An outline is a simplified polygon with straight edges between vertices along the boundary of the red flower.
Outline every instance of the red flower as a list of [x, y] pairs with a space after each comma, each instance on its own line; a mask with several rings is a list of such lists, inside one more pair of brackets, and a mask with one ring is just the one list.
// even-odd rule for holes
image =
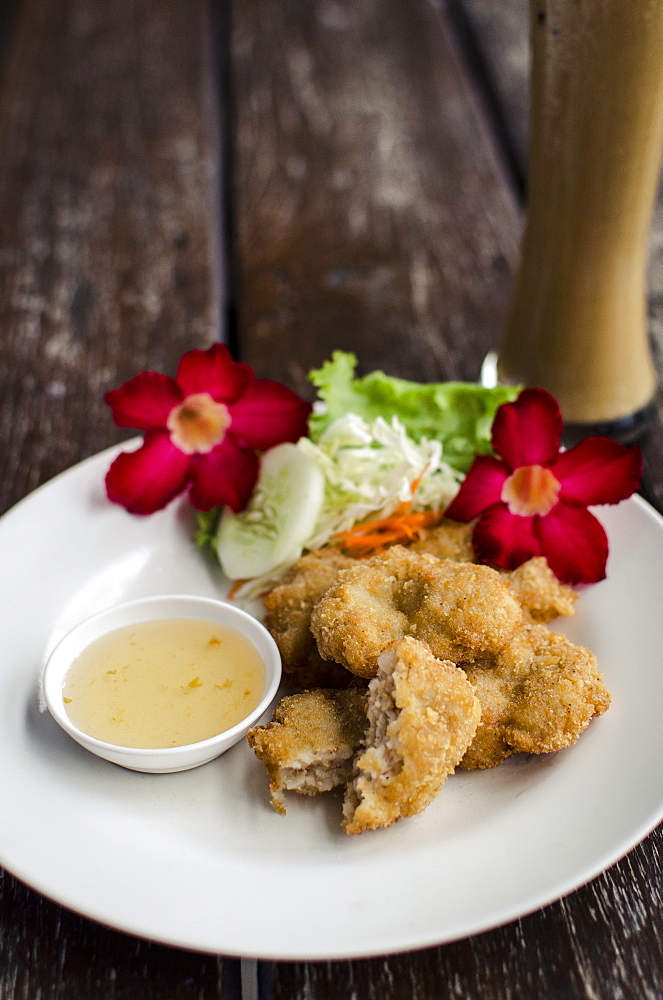
[[543, 555], [559, 579], [570, 583], [599, 581], [605, 577], [608, 543], [604, 528], [588, 509], [589, 505], [617, 503], [631, 495], [638, 487], [642, 469], [641, 453], [636, 446], [627, 447], [604, 437], [589, 438], [567, 451], [560, 451], [562, 419], [556, 400], [542, 389], [525, 389], [514, 402], [502, 405], [497, 411], [492, 428], [492, 446], [499, 457], [477, 457], [445, 515], [463, 522], [479, 517], [473, 533], [473, 544], [478, 560], [511, 570], [532, 557]]
[[142, 446], [137, 451], [120, 453], [105, 476], [108, 498], [136, 514], [148, 514], [160, 509], [188, 487], [191, 504], [202, 511], [226, 504], [236, 512], [245, 505], [257, 480], [258, 454], [284, 441], [295, 441], [306, 432], [310, 405], [278, 382], [257, 379], [249, 365], [233, 361], [226, 346], [216, 344], [206, 351], [196, 349], [182, 356], [176, 379], [148, 370], [105, 395], [117, 426], [137, 428], [146, 432]]

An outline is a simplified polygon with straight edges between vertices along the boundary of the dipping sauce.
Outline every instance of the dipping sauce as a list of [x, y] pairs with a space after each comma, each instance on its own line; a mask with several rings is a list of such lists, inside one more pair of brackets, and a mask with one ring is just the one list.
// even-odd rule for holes
[[73, 662], [66, 675], [63, 686], [64, 708], [72, 723], [88, 735], [112, 744], [136, 748], [165, 748], [190, 744], [215, 736], [240, 722], [257, 706], [265, 689], [265, 670], [261, 656], [250, 641], [235, 628], [203, 619], [183, 618], [147, 621], [113, 630], [92, 642]]

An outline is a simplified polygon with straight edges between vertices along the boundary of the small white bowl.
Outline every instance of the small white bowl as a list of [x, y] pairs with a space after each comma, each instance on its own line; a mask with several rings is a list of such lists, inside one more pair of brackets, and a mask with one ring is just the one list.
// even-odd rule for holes
[[[79, 623], [60, 640], [48, 658], [42, 676], [42, 691], [45, 702], [52, 716], [71, 737], [91, 752], [123, 767], [143, 772], [164, 773], [186, 770], [207, 762], [220, 755], [244, 737], [249, 729], [268, 708], [276, 694], [281, 678], [281, 659], [276, 643], [262, 624], [246, 612], [224, 601], [185, 595], [163, 595], [137, 599], [99, 612]], [[233, 627], [244, 635], [255, 647], [262, 659], [265, 671], [265, 689], [257, 706], [241, 722], [217, 735], [202, 741], [181, 746], [153, 749], [124, 747], [102, 741], [88, 735], [73, 724], [66, 712], [63, 699], [63, 685], [66, 674], [75, 658], [92, 642], [107, 632], [144, 621], [176, 618], [201, 618]]]

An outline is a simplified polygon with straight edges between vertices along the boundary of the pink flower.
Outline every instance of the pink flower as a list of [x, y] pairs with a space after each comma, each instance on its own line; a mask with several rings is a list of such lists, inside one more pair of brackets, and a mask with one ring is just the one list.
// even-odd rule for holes
[[502, 405], [497, 411], [492, 428], [492, 446], [497, 455], [477, 457], [445, 515], [463, 522], [479, 517], [472, 536], [478, 560], [511, 570], [532, 557], [543, 555], [559, 579], [570, 583], [599, 581], [605, 577], [608, 545], [605, 529], [586, 507], [598, 504], [615, 504], [628, 497], [638, 488], [642, 469], [641, 453], [636, 446], [626, 447], [604, 437], [589, 438], [567, 451], [560, 451], [562, 420], [558, 404], [550, 394], [540, 389], [525, 389], [514, 402]]
[[146, 431], [142, 446], [137, 451], [120, 453], [106, 475], [107, 496], [134, 514], [148, 514], [160, 509], [187, 488], [192, 505], [202, 511], [226, 504], [236, 512], [245, 505], [257, 480], [258, 454], [284, 441], [295, 441], [306, 433], [310, 405], [280, 383], [257, 379], [249, 365], [233, 361], [226, 346], [217, 343], [207, 350], [194, 350], [182, 356], [176, 378], [149, 371], [140, 374], [105, 396], [117, 425]]

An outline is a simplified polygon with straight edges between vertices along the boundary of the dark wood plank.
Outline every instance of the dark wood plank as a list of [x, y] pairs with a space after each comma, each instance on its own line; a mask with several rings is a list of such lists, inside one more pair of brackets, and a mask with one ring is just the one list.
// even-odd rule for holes
[[14, 29], [0, 96], [0, 319], [0, 443], [5, 465], [0, 491], [0, 510], [53, 474], [118, 437], [100, 400], [106, 389], [148, 365], [168, 371], [186, 348], [214, 340], [219, 325], [218, 250], [213, 246], [217, 163], [208, 109], [203, 106], [209, 66], [201, 57], [207, 25], [203, 0], [185, 5], [173, 2], [95, 4], [85, 0], [48, 4], [26, 0]]
[[200, 1000], [240, 1000], [239, 963], [197, 953], [163, 946], [114, 931], [68, 911], [35, 893], [7, 874], [0, 871], [0, 997], [7, 998], [24, 997], [45, 1000]]
[[[172, 371], [184, 349], [207, 345], [218, 333], [221, 294], [216, 233], [217, 158], [216, 115], [208, 105], [211, 94], [208, 26], [205, 0], [119, 0], [110, 4], [71, 0], [53, 3], [25, 0], [5, 44], [0, 89], [0, 427], [0, 510], [55, 473], [126, 434], [115, 429], [101, 399], [103, 392], [144, 367]], [[44, 899], [9, 875], [0, 873], [0, 996], [100, 1000], [111, 997], [158, 1000], [228, 1000], [239, 995], [239, 963], [160, 946], [109, 930]]]
[[282, 964], [272, 970], [272, 1000], [334, 1000], [354, 995], [360, 1000], [446, 1000], [458, 997], [487, 1000], [591, 1000], [618, 997], [628, 1000], [657, 1000], [663, 993], [663, 954], [661, 948], [661, 837], [655, 835], [611, 870], [562, 901], [494, 931], [436, 948], [404, 955], [349, 962]]
[[233, 36], [233, 69], [236, 98], [236, 158], [235, 165], [239, 291], [239, 332], [243, 354], [255, 367], [305, 389], [304, 374], [336, 347], [356, 349], [365, 370], [380, 366], [405, 376], [478, 378], [481, 357], [496, 343], [505, 309], [518, 240], [519, 214], [510, 189], [498, 179], [501, 171], [473, 90], [467, 88], [442, 4], [388, 0], [381, 4], [314, 1], [303, 5], [292, 0], [249, 0], [236, 6]]
[[528, 80], [529, 72], [529, 0], [502, 0], [498, 5], [488, 0], [450, 0], [458, 18], [465, 22], [467, 31], [474, 36], [471, 43], [482, 66], [485, 86], [493, 91], [522, 172], [526, 174], [527, 158], [529, 106]]

